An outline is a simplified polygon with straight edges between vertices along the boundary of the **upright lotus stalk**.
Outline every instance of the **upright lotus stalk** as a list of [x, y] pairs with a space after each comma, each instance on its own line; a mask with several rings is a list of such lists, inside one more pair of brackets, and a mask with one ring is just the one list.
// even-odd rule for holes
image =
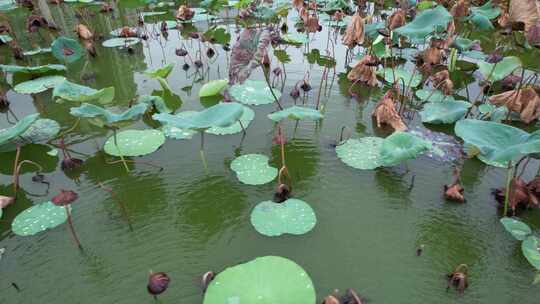
[[[278, 133], [277, 138], [275, 141], [280, 144], [281, 156], [281, 167], [279, 171], [278, 178], [278, 185], [274, 194], [273, 202], [280, 203], [285, 201], [291, 197], [292, 188], [291, 183], [291, 178], [289, 174], [286, 166], [285, 157], [285, 147], [284, 149], [285, 142], [285, 138], [283, 134], [282, 129], [280, 125], [278, 125]], [[286, 176], [289, 180], [287, 184], [284, 180]]]
[[78, 195], [76, 192], [69, 190], [65, 190], [61, 189], [59, 194], [52, 198], [51, 202], [58, 206], [63, 206], [66, 212], [68, 224], [71, 233], [74, 241], [79, 249], [80, 249], [82, 252], [83, 248], [75, 231], [71, 214], [71, 210], [70, 205], [73, 202], [78, 199]]
[[508, 208], [509, 203], [510, 189], [512, 182], [512, 178], [513, 174], [512, 172], [513, 168], [512, 163], [511, 161], [508, 162], [507, 175], [506, 186], [505, 193], [504, 204], [503, 215], [506, 216], [507, 216]]

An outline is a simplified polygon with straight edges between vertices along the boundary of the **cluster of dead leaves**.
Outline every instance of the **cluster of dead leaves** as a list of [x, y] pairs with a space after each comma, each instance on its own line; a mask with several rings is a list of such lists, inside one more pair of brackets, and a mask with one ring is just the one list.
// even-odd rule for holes
[[[520, 177], [516, 177], [512, 178], [509, 191], [508, 204], [512, 211], [515, 213], [515, 211], [518, 207], [529, 208], [533, 207], [538, 206], [539, 202], [540, 188], [540, 175], [531, 180], [528, 184]], [[506, 188], [494, 189], [494, 194], [495, 198], [500, 204], [504, 204], [506, 193]]]
[[365, 37], [365, 33], [364, 29], [365, 25], [365, 21], [360, 14], [360, 12], [356, 12], [352, 17], [352, 18], [346, 29], [345, 33], [342, 38], [342, 43], [348, 47], [351, 48], [357, 45], [363, 44]]
[[361, 59], [352, 69], [348, 74], [347, 77], [350, 81], [357, 82], [359, 81], [365, 83], [369, 86], [373, 87], [378, 85], [378, 81], [376, 75], [376, 68], [378, 64], [378, 59], [373, 55], [368, 54]]
[[529, 86], [529, 87], [508, 91], [489, 97], [489, 102], [495, 105], [500, 106], [504, 105], [512, 112], [519, 113], [521, 120], [527, 124], [539, 118], [540, 116], [540, 98], [535, 88]]
[[465, 199], [463, 194], [464, 190], [464, 189], [461, 184], [460, 179], [460, 173], [459, 169], [455, 168], [453, 174], [453, 180], [452, 184], [444, 185], [444, 195], [446, 199], [459, 202], [465, 202]]
[[396, 109], [396, 104], [394, 90], [390, 88], [385, 94], [378, 102], [374, 110], [373, 109], [372, 117], [374, 117], [379, 128], [384, 124], [391, 126], [395, 131], [403, 131], [407, 130], [407, 127]]
[[185, 21], [190, 20], [194, 17], [195, 13], [189, 6], [185, 5], [181, 5], [178, 9], [176, 15], [176, 17], [177, 19]]
[[305, 32], [312, 33], [320, 31], [322, 28], [319, 23], [319, 19], [317, 13], [317, 4], [314, 2], [312, 2], [307, 5], [302, 1], [293, 1], [293, 7], [295, 7], [299, 14], [300, 19], [302, 19], [304, 26]]
[[450, 78], [450, 75], [448, 70], [442, 70], [432, 75], [431, 78], [433, 82], [434, 87], [440, 90], [446, 95], [453, 95], [454, 90], [454, 86], [453, 82]]

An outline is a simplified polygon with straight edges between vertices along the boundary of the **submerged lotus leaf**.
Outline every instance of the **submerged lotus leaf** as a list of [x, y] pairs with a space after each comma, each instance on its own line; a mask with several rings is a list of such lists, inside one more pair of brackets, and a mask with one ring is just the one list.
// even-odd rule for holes
[[274, 304], [279, 303], [312, 304], [316, 303], [316, 296], [314, 287], [310, 277], [299, 265], [288, 259], [276, 256], [267, 256], [257, 258], [246, 263], [240, 264], [226, 269], [218, 274], [210, 283], [204, 295], [203, 304], [235, 304], [270, 303]]
[[522, 241], [526, 239], [532, 232], [531, 228], [526, 224], [520, 221], [513, 218], [505, 217], [504, 217], [500, 219], [501, 223], [508, 232], [516, 239]]
[[405, 160], [416, 158], [418, 155], [431, 149], [431, 145], [428, 141], [421, 139], [421, 138], [410, 133], [400, 132], [396, 132], [384, 139], [380, 150], [381, 156], [381, 161], [384, 166], [390, 166], [398, 164]]
[[287, 108], [280, 111], [269, 114], [268, 118], [276, 122], [280, 121], [287, 118], [295, 120], [319, 120], [324, 117], [322, 113], [318, 110], [305, 107], [297, 106], [293, 106], [288, 108]]
[[490, 63], [483, 61], [477, 62], [479, 70], [485, 79], [491, 82], [499, 81], [503, 79], [521, 66], [521, 62], [518, 57], [510, 56], [508, 57], [504, 57], [500, 62], [496, 63]]
[[102, 44], [103, 47], [111, 48], [115, 47], [122, 48], [126, 48], [136, 44], [142, 41], [138, 38], [134, 37], [129, 37], [127, 38], [112, 38], [105, 41]]
[[231, 162], [230, 168], [236, 173], [237, 177], [242, 183], [250, 185], [260, 185], [268, 183], [275, 179], [278, 173], [277, 169], [268, 165], [269, 158], [267, 156], [259, 154], [247, 154], [238, 157]]
[[432, 91], [422, 89], [415, 91], [415, 94], [419, 99], [423, 101], [434, 102], [440, 102], [453, 101], [455, 100], [453, 96], [447, 95], [438, 90]]
[[247, 128], [255, 116], [255, 112], [250, 108], [244, 105], [244, 110], [242, 115], [238, 121], [231, 125], [227, 127], [212, 127], [206, 130], [206, 133], [217, 135], [228, 135], [238, 133], [242, 131]]
[[100, 103], [109, 103], [113, 100], [115, 93], [114, 87], [109, 87], [98, 90], [71, 82], [66, 80], [54, 87], [53, 94], [53, 98], [59, 98], [63, 100], [78, 102], [86, 102], [96, 100]]
[[22, 94], [36, 94], [47, 90], [53, 88], [63, 82], [66, 78], [62, 76], [54, 75], [50, 76], [44, 76], [17, 84], [14, 88], [15, 91]]
[[375, 137], [365, 137], [358, 139], [349, 139], [336, 147], [337, 156], [346, 164], [356, 169], [369, 170], [374, 169], [382, 165], [380, 158], [380, 150], [383, 142], [383, 138]]
[[[265, 81], [259, 81], [247, 80], [242, 84], [236, 84], [229, 88], [229, 93], [233, 99], [239, 102], [249, 105], [257, 105], [270, 104], [274, 102], [275, 100], [270, 89]], [[281, 93], [277, 90], [272, 90], [277, 98], [278, 100], [281, 96]]]
[[253, 210], [251, 214], [251, 222], [257, 232], [263, 235], [272, 237], [287, 234], [299, 235], [304, 234], [312, 230], [316, 223], [316, 216], [312, 208], [305, 202], [298, 199], [291, 198], [281, 203], [276, 203], [272, 201], [265, 201], [258, 204]]
[[422, 122], [426, 123], [441, 124], [446, 124], [453, 123], [460, 119], [464, 117], [471, 105], [470, 103], [462, 101], [445, 101], [443, 102], [430, 102], [426, 103], [420, 113], [422, 120]]
[[168, 108], [163, 98], [159, 96], [151, 95], [143, 95], [138, 98], [138, 103], [145, 104], [146, 104], [153, 107], [160, 113], [170, 113], [173, 111], [172, 110]]
[[187, 117], [180, 117], [166, 113], [154, 114], [152, 118], [163, 123], [166, 123], [181, 129], [190, 129], [200, 131], [213, 127], [229, 127], [238, 121], [241, 117], [245, 108], [239, 103], [232, 102], [230, 103], [220, 103], [201, 111]]
[[[393, 70], [390, 68], [385, 68], [376, 72], [381, 75], [388, 83], [392, 84], [399, 79], [398, 84], [408, 86], [410, 83], [410, 87], [417, 87], [422, 81], [422, 77], [420, 73], [414, 73], [410, 71], [406, 70], [402, 68], [394, 68]], [[395, 76], [397, 78], [394, 78], [394, 74]], [[400, 80], [403, 79], [403, 82]]]
[[39, 118], [39, 114], [31, 114], [26, 116], [22, 119], [18, 121], [15, 125], [8, 128], [2, 129], [0, 131], [0, 145], [4, 145], [9, 143], [16, 139], [19, 136], [29, 129], [32, 124]]
[[57, 64], [47, 64], [49, 65], [44, 65], [31, 67], [27, 66], [9, 65], [0, 65], [0, 70], [1, 70], [6, 73], [19, 73], [38, 74], [45, 73], [51, 71], [65, 71], [66, 69], [67, 68], [63, 65]]
[[174, 67], [174, 64], [171, 63], [162, 67], [152, 70], [148, 70], [144, 72], [145, 75], [150, 77], [153, 78], [167, 78], [168, 76], [172, 71]]
[[106, 109], [92, 104], [84, 103], [78, 107], [74, 107], [70, 109], [70, 114], [77, 117], [92, 118], [100, 117], [104, 119], [106, 124], [111, 125], [121, 121], [132, 120], [136, 119], [146, 112], [148, 105], [143, 103], [140, 103], [133, 106], [120, 114], [116, 114]]
[[33, 206], [18, 214], [12, 222], [12, 231], [19, 236], [27, 236], [34, 235], [42, 231], [53, 228], [65, 222], [67, 218], [65, 207], [54, 205], [52, 202], [48, 201]]
[[54, 57], [59, 60], [63, 62], [71, 63], [76, 61], [80, 59], [83, 55], [84, 51], [82, 47], [77, 40], [63, 36], [56, 38], [51, 45], [51, 50]]
[[522, 252], [523, 254], [531, 265], [533, 266], [538, 270], [540, 270], [540, 239], [532, 235], [530, 235], [522, 242], [521, 246]]
[[[171, 124], [162, 121], [163, 125], [162, 130], [165, 136], [169, 138], [176, 139], [190, 139], [198, 132], [190, 129], [179, 128]], [[179, 119], [187, 118], [194, 115], [199, 112], [193, 111], [184, 111], [179, 113], [175, 114]]]
[[117, 133], [116, 138], [117, 145], [115, 145], [114, 136], [109, 137], [104, 146], [104, 151], [108, 154], [114, 156], [143, 156], [152, 153], [164, 144], [165, 137], [162, 131], [150, 129], [144, 130], [127, 130]]
[[528, 133], [520, 129], [504, 124], [495, 122], [470, 119], [466, 119], [457, 122], [455, 126], [455, 134], [464, 140], [465, 143], [472, 145], [477, 148], [484, 157], [488, 160], [503, 163], [513, 160], [528, 154], [540, 152], [540, 130], [532, 133]]
[[423, 40], [430, 34], [437, 31], [441, 31], [445, 30], [448, 24], [453, 19], [452, 15], [442, 6], [440, 5], [432, 9], [425, 10], [416, 15], [413, 21], [405, 25], [394, 30], [397, 34], [405, 36], [412, 40]]
[[220, 80], [214, 80], [207, 83], [202, 86], [199, 91], [199, 97], [208, 97], [218, 95], [228, 84], [228, 80], [226, 79], [222, 79]]

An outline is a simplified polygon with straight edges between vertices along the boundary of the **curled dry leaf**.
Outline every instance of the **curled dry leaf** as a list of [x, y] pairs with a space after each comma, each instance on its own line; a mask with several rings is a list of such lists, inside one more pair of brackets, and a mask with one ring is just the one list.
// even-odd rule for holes
[[512, 74], [507, 76], [501, 81], [501, 86], [503, 90], [513, 90], [518, 84], [521, 80], [521, 77], [517, 75]]
[[257, 68], [267, 53], [267, 49], [273, 39], [272, 35], [276, 34], [268, 27], [263, 29], [249, 28], [244, 29], [240, 35], [231, 52], [231, 58], [229, 66], [229, 83], [232, 84], [239, 82], [241, 83], [249, 77], [253, 69]]
[[86, 25], [82, 24], [78, 24], [76, 27], [76, 32], [79, 37], [80, 38], [84, 40], [91, 40], [93, 37], [93, 35]]
[[378, 85], [378, 81], [376, 75], [376, 68], [378, 60], [375, 56], [371, 55], [366, 55], [356, 64], [348, 74], [347, 77], [349, 80], [355, 82], [360, 81], [365, 83], [369, 86], [373, 87]]
[[453, 95], [453, 91], [454, 87], [452, 80], [449, 78], [449, 74], [448, 70], [442, 70], [432, 75], [431, 77], [433, 81], [434, 86], [439, 89], [446, 95]]
[[131, 37], [136, 37], [138, 36], [137, 32], [133, 29], [127, 26], [123, 26], [121, 30], [119, 36], [120, 37], [128, 38]]
[[148, 292], [153, 295], [156, 296], [164, 292], [168, 287], [170, 280], [169, 276], [164, 272], [159, 272], [155, 273], [151, 273], [149, 276], [147, 288]]
[[56, 205], [59, 206], [65, 206], [70, 204], [76, 200], [78, 199], [78, 195], [76, 192], [69, 190], [60, 190], [60, 194], [59, 194], [52, 198], [51, 202]]
[[358, 45], [363, 43], [365, 34], [364, 30], [365, 22], [363, 18], [361, 17], [359, 12], [356, 12], [353, 16], [349, 24], [348, 25], [344, 35], [342, 39], [342, 43], [350, 48], [351, 48], [358, 44]]
[[304, 7], [304, 1], [302, 0], [293, 0], [292, 2], [292, 6], [298, 10], [299, 10]]
[[509, 10], [509, 21], [512, 23], [522, 23], [526, 32], [540, 20], [540, 3], [536, 0], [511, 0]]
[[455, 287], [459, 293], [463, 293], [464, 291], [468, 286], [468, 269], [467, 265], [463, 264], [457, 267], [453, 272], [447, 275], [448, 279], [447, 292], [450, 287]]
[[92, 57], [95, 57], [97, 54], [95, 47], [92, 41], [90, 40], [83, 40], [83, 45], [84, 47], [87, 51]]
[[320, 28], [319, 21], [318, 17], [314, 14], [313, 14], [309, 16], [308, 15], [307, 19], [304, 24], [305, 28], [308, 31], [306, 32], [313, 33], [319, 31]]
[[500, 106], [504, 105], [513, 112], [519, 113], [521, 120], [527, 124], [539, 118], [540, 116], [540, 98], [533, 87], [527, 87], [522, 89], [509, 91], [494, 95], [489, 98], [489, 102], [495, 105]]
[[533, 46], [540, 46], [540, 20], [533, 25], [534, 26], [529, 27], [525, 35], [526, 38], [528, 43]]
[[465, 200], [463, 195], [464, 189], [461, 185], [460, 180], [460, 173], [459, 169], [455, 168], [453, 175], [453, 181], [452, 183], [448, 185], [444, 185], [444, 195], [446, 199], [459, 202], [464, 202]]
[[206, 292], [207, 289], [212, 280], [215, 278], [215, 273], [211, 271], [207, 271], [201, 278], [201, 286], [203, 293]]
[[181, 5], [178, 9], [176, 14], [176, 18], [184, 21], [191, 20], [195, 14], [195, 13], [189, 6], [185, 5]]
[[498, 17], [497, 22], [501, 28], [507, 28], [511, 26], [510, 20], [510, 16], [509, 15], [507, 12], [504, 12]]
[[401, 117], [398, 113], [395, 106], [394, 97], [392, 90], [388, 90], [384, 96], [380, 99], [375, 108], [372, 114], [376, 121], [378, 127], [380, 128], [382, 124], [386, 124], [391, 126], [395, 131], [405, 131], [407, 128], [403, 121]]
[[15, 202], [15, 198], [14, 197], [4, 196], [0, 195], [0, 209], [2, 209]]
[[[515, 177], [511, 180], [509, 193], [508, 204], [512, 211], [514, 212], [518, 207], [529, 208], [536, 206], [540, 203], [536, 194], [536, 190], [537, 182], [533, 180], [534, 181], [530, 185], [525, 183], [520, 177]], [[502, 205], [504, 204], [506, 192], [506, 188], [502, 188], [494, 190], [495, 199]]]
[[323, 304], [341, 304], [341, 303], [335, 296], [331, 295], [328, 295], [330, 296], [325, 297]]
[[460, 18], [465, 17], [469, 15], [469, 0], [458, 0], [452, 7], [450, 12], [452, 16], [456, 18]]
[[404, 10], [400, 9], [399, 9], [390, 15], [390, 16], [387, 21], [387, 28], [391, 31], [397, 28], [405, 25], [406, 21], [406, 15]]

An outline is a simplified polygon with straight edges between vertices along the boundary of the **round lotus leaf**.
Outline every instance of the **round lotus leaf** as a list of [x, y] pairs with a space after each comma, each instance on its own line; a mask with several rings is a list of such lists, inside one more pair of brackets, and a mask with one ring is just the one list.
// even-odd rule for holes
[[63, 223], [67, 220], [67, 216], [65, 208], [61, 206], [55, 206], [52, 202], [48, 201], [33, 206], [18, 214], [12, 222], [12, 231], [16, 234], [22, 236], [28, 236], [36, 234], [47, 229], [51, 229]]
[[185, 117], [180, 117], [166, 113], [153, 114], [152, 118], [166, 124], [169, 124], [181, 129], [190, 129], [200, 131], [202, 131], [212, 127], [229, 127], [239, 120], [243, 114], [244, 108], [241, 104], [234, 102], [229, 102], [227, 103], [219, 103], [204, 110]]
[[214, 96], [220, 93], [228, 84], [228, 80], [226, 79], [223, 79], [219, 80], [214, 80], [207, 83], [202, 86], [199, 91], [199, 97], [207, 97]]
[[452, 16], [444, 6], [440, 5], [432, 9], [427, 9], [417, 14], [413, 20], [405, 25], [394, 30], [395, 33], [405, 36], [413, 41], [422, 41], [429, 35], [434, 32], [446, 29], [448, 23], [452, 20]]
[[248, 154], [235, 158], [237, 159], [233, 160], [230, 166], [232, 170], [236, 172], [238, 179], [243, 183], [251, 185], [259, 185], [268, 183], [275, 179], [278, 173], [277, 169], [268, 165], [269, 158], [267, 156], [259, 154]]
[[22, 94], [36, 94], [47, 90], [53, 88], [57, 85], [61, 83], [65, 80], [65, 77], [56, 75], [50, 76], [45, 76], [34, 79], [17, 84], [14, 88], [15, 91]]
[[102, 43], [102, 46], [105, 47], [111, 48], [116, 47], [123, 48], [131, 46], [136, 44], [140, 42], [140, 39], [135, 37], [132, 37], [128, 38], [112, 38], [107, 40]]
[[288, 108], [268, 115], [268, 118], [276, 122], [280, 121], [287, 118], [295, 120], [314, 120], [314, 121], [322, 119], [324, 116], [319, 110], [298, 106], [293, 106]]
[[540, 270], [540, 239], [532, 235], [530, 235], [522, 242], [521, 246], [523, 255], [524, 255], [531, 265], [535, 267], [538, 270]]
[[316, 300], [316, 296], [314, 287], [310, 277], [298, 264], [286, 258], [275, 256], [266, 256], [257, 258], [251, 261], [228, 268], [218, 274], [215, 278], [209, 285], [204, 295], [203, 304], [276, 304], [280, 303], [303, 304], [315, 304]]
[[[193, 130], [184, 128], [180, 128], [168, 123], [164, 123], [162, 130], [163, 131], [165, 136], [169, 138], [176, 139], [190, 139], [198, 132]], [[199, 112], [193, 111], [184, 111], [176, 114], [174, 115], [180, 118], [186, 118], [194, 115], [198, 113]]]
[[[242, 84], [236, 84], [229, 88], [229, 93], [233, 99], [239, 102], [250, 105], [257, 105], [270, 104], [276, 101], [275, 100], [270, 89], [265, 81], [259, 81], [247, 80]], [[278, 99], [280, 98], [281, 94], [278, 90], [272, 90]]]
[[499, 81], [503, 79], [507, 76], [511, 74], [515, 70], [521, 67], [521, 62], [519, 58], [512, 56], [508, 56], [510, 57], [505, 57], [500, 61], [496, 63], [490, 63], [483, 61], [478, 61], [477, 63], [479, 70], [485, 79], [491, 82]]
[[368, 170], [374, 169], [382, 165], [380, 158], [380, 150], [383, 142], [383, 138], [375, 137], [366, 137], [358, 139], [349, 139], [336, 147], [337, 156], [347, 165], [357, 169]]
[[431, 143], [417, 136], [410, 133], [400, 132], [395, 132], [391, 135], [384, 139], [380, 150], [381, 156], [381, 161], [383, 165], [388, 166], [396, 165], [402, 161], [415, 158], [420, 154], [429, 150], [432, 148]]
[[242, 115], [239, 120], [232, 125], [228, 127], [211, 127], [204, 132], [216, 135], [227, 135], [234, 134], [238, 133], [242, 131], [242, 125], [245, 130], [254, 118], [256, 113], [250, 108], [243, 105], [244, 111]]
[[113, 135], [106, 142], [104, 146], [104, 150], [107, 154], [115, 156], [140, 156], [149, 154], [157, 150], [165, 141], [165, 137], [162, 131], [146, 129], [148, 130], [128, 130], [117, 133], [117, 147], [115, 144]]
[[100, 103], [108, 103], [112, 101], [114, 97], [115, 91], [114, 87], [110, 87], [98, 90], [71, 82], [67, 80], [56, 86], [53, 91], [53, 97], [63, 100], [73, 101], [78, 102], [86, 102], [96, 100]]
[[77, 40], [72, 39], [67, 37], [62, 36], [54, 40], [51, 46], [51, 50], [54, 57], [59, 60], [63, 62], [71, 63], [76, 61], [80, 59], [83, 55], [84, 51], [82, 47]]
[[304, 234], [312, 230], [316, 223], [316, 216], [312, 208], [304, 201], [292, 198], [280, 203], [276, 203], [272, 201], [265, 201], [258, 204], [253, 210], [251, 214], [251, 222], [257, 232], [263, 235], [272, 237], [287, 234], [299, 235]]
[[67, 69], [64, 65], [56, 64], [49, 64], [47, 65], [35, 66], [31, 67], [29, 66], [7, 65], [0, 65], [0, 70], [7, 73], [20, 73], [35, 74], [39, 74], [48, 72], [53, 71], [64, 71]]
[[460, 119], [464, 117], [468, 110], [472, 106], [469, 102], [459, 101], [446, 101], [442, 102], [429, 102], [425, 104], [423, 108], [420, 112], [421, 118], [423, 123], [442, 124], [446, 124], [453, 123]]
[[506, 217], [504, 217], [500, 219], [501, 223], [508, 232], [516, 239], [522, 241], [526, 239], [532, 232], [531, 228], [526, 224], [518, 220], [512, 218]]
[[0, 130], [0, 145], [4, 145], [9, 144], [19, 136], [22, 134], [38, 119], [39, 115], [40, 114], [36, 113], [32, 114], [26, 116], [20, 120], [13, 126]]
[[444, 95], [441, 91], [437, 90], [433, 91], [421, 89], [415, 92], [415, 95], [422, 101], [435, 102], [452, 101], [456, 100], [452, 97], [454, 96]]

